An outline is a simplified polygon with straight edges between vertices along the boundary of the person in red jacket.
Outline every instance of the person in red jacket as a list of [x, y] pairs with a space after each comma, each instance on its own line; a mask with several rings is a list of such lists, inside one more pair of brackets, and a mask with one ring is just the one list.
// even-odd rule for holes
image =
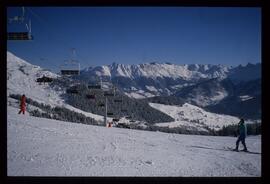
[[18, 114], [20, 114], [22, 112], [24, 114], [25, 114], [26, 106], [26, 98], [24, 94], [23, 94], [20, 101], [20, 110]]

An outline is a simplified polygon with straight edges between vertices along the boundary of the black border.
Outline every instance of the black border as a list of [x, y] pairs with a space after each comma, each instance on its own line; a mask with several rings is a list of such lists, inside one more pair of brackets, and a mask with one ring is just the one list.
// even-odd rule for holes
[[[11, 183], [25, 183], [29, 184], [34, 183], [63, 183], [97, 183], [101, 182], [112, 183], [172, 183], [223, 183], [229, 184], [236, 183], [259, 183], [266, 182], [267, 174], [267, 158], [269, 155], [267, 152], [267, 146], [264, 142], [266, 141], [268, 127], [270, 122], [266, 122], [265, 110], [267, 95], [269, 92], [267, 88], [267, 80], [264, 76], [269, 68], [267, 68], [266, 57], [265, 53], [267, 52], [265, 46], [267, 36], [266, 25], [266, 3], [261, 0], [183, 0], [125, 0], [115, 0], [111, 1], [101, 0], [68, 0], [64, 1], [56, 0], [5, 0], [4, 3], [0, 3], [0, 11], [2, 15], [0, 19], [1, 23], [0, 45], [1, 49], [1, 70], [3, 70], [1, 78], [1, 95], [4, 96], [1, 107], [1, 141], [1, 178], [0, 182]], [[162, 6], [201, 7], [262, 7], [262, 79], [262, 103], [262, 123], [262, 136], [262, 177], [11, 177], [7, 176], [7, 124], [6, 126], [7, 118], [7, 110], [6, 106], [7, 102], [6, 95], [6, 52], [7, 48], [6, 33], [6, 7], [10, 6], [87, 6], [140, 6]]]

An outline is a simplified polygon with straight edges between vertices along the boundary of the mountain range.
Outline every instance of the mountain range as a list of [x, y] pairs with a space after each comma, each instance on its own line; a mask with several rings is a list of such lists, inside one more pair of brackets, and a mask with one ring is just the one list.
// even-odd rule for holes
[[[99, 108], [96, 108], [94, 104], [103, 103], [103, 98], [97, 99], [95, 103], [86, 102], [83, 95], [89, 92], [86, 88], [77, 95], [66, 94], [65, 91], [71, 86], [75, 84], [99, 83], [102, 80], [103, 87], [109, 87], [113, 85], [117, 87], [118, 97], [124, 99], [126, 103], [121, 105], [127, 108], [130, 104], [129, 115], [133, 115], [135, 119], [150, 121], [152, 123], [163, 121], [164, 122], [172, 121], [171, 118], [147, 105], [149, 103], [159, 103], [169, 105], [182, 106], [186, 103], [191, 104], [213, 113], [224, 114], [236, 116], [244, 116], [250, 119], [261, 119], [261, 91], [260, 64], [249, 64], [245, 66], [231, 67], [220, 65], [201, 65], [197, 64], [185, 65], [178, 65], [167, 63], [148, 63], [136, 65], [126, 65], [113, 63], [112, 65], [85, 68], [81, 71], [81, 75], [70, 78], [62, 78], [61, 76], [42, 69], [41, 67], [33, 65], [23, 60], [8, 52], [7, 55], [8, 68], [7, 72], [8, 82], [8, 94], [19, 94], [24, 93], [36, 101], [55, 106], [64, 106], [71, 110], [76, 110], [76, 112], [82, 112], [88, 116], [95, 117], [98, 121], [102, 120], [103, 111]], [[36, 78], [46, 75], [55, 78], [53, 84], [48, 86], [39, 85], [35, 82]], [[144, 109], [151, 113], [146, 116], [140, 109]], [[118, 106], [112, 105], [114, 113], [117, 113]], [[248, 71], [250, 73], [247, 78], [243, 78]], [[121, 112], [118, 116], [124, 116]], [[154, 119], [153, 113], [157, 115]], [[108, 103], [112, 103], [109, 99]]]
[[248, 118], [260, 118], [261, 114], [261, 63], [253, 64], [249, 63], [245, 66], [241, 65], [235, 67], [222, 65], [204, 64], [189, 64], [179, 65], [168, 63], [153, 63], [149, 63], [134, 65], [127, 65], [114, 63], [110, 65], [85, 68], [81, 73], [78, 79], [88, 82], [92, 82], [99, 83], [100, 80], [104, 81], [108, 81], [114, 84], [120, 90], [130, 97], [138, 99], [161, 96], [174, 96], [180, 98], [185, 102], [205, 108], [210, 111], [238, 116], [244, 116]]
[[[134, 65], [127, 65], [114, 63], [110, 65], [93, 67], [86, 68], [82, 70], [79, 79], [85, 80], [91, 82], [97, 82], [101, 79], [104, 81], [109, 81], [125, 92], [128, 96], [136, 98], [141, 98], [157, 96], [172, 95], [179, 92], [182, 88], [203, 82], [215, 78], [221, 80], [226, 78], [230, 79], [234, 83], [238, 83], [244, 81], [249, 81], [261, 78], [261, 63], [253, 64], [248, 64], [245, 66], [240, 65], [236, 67], [230, 67], [222, 65], [200, 64], [179, 65], [167, 63], [149, 63]], [[222, 98], [220, 95], [216, 98]]]

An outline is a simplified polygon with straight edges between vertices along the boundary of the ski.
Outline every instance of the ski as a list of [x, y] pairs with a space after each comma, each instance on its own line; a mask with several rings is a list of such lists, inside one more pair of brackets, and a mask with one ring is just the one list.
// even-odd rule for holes
[[241, 150], [236, 151], [235, 148], [229, 147], [224, 147], [225, 151], [226, 150], [237, 152], [243, 152], [251, 154], [262, 154], [258, 152], [247, 151]]

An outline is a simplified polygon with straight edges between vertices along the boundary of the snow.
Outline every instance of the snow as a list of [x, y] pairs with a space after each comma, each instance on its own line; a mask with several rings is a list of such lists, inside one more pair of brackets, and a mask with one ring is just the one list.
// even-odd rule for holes
[[[32, 65], [21, 59], [9, 52], [7, 52], [7, 73], [8, 77], [7, 84], [7, 95], [12, 94], [24, 94], [28, 97], [31, 97], [30, 96], [35, 99], [39, 102], [48, 103], [52, 103], [52, 101], [54, 105], [61, 103], [59, 97], [58, 97], [61, 93], [54, 90], [50, 88], [47, 84], [43, 85], [39, 85], [35, 80], [40, 77], [44, 76], [55, 78], [59, 76], [50, 72], [42, 70], [43, 69], [38, 66]], [[50, 94], [50, 98], [48, 98], [49, 93]]]
[[205, 125], [216, 130], [220, 129], [224, 126], [232, 124], [236, 124], [240, 121], [237, 117], [226, 115], [222, 115], [209, 112], [206, 111], [196, 106], [186, 103], [181, 106], [177, 106], [167, 105], [155, 103], [149, 103], [150, 106], [160, 111], [165, 113], [175, 119], [175, 121], [173, 122], [161, 123], [156, 124], [159, 126], [167, 126], [172, 128], [174, 127], [178, 127], [182, 125], [196, 127], [201, 128]]
[[[224, 151], [223, 146], [233, 147], [237, 138], [231, 137], [220, 137], [185, 135], [170, 134], [158, 132], [154, 132], [94, 126], [54, 120], [29, 116], [28, 112], [24, 115], [18, 115], [18, 101], [8, 97], [7, 106], [7, 156], [8, 176], [261, 176], [261, 154], [238, 153], [229, 151]], [[27, 62], [17, 57], [11, 53], [7, 51], [7, 94], [25, 94], [27, 98], [52, 106], [61, 106], [103, 122], [103, 116], [83, 111], [65, 103], [61, 96], [65, 91], [61, 89], [56, 90], [47, 85], [40, 85], [35, 82], [36, 78], [45, 76], [56, 78], [60, 76]], [[158, 126], [166, 126], [175, 127], [183, 124], [192, 126], [202, 129], [201, 124], [194, 123], [193, 120], [197, 120], [203, 124], [216, 128], [229, 122], [239, 122], [233, 118], [206, 112], [200, 108], [187, 104], [181, 106], [168, 106], [152, 103], [151, 106], [175, 118], [176, 122], [163, 123]], [[261, 153], [261, 136], [247, 137], [246, 141], [249, 150]], [[143, 97], [152, 95], [141, 90], [137, 90], [130, 95]], [[177, 71], [170, 70], [168, 74], [160, 69], [159, 76], [165, 76]], [[105, 72], [100, 74], [112, 75], [109, 67], [102, 67]], [[122, 68], [123, 74], [131, 73], [131, 68]], [[119, 122], [129, 124], [128, 120], [122, 117]], [[27, 110], [39, 109], [28, 104]], [[143, 71], [137, 71], [142, 73], [147, 71], [148, 63]], [[189, 72], [183, 72], [183, 76], [189, 76]], [[134, 122], [143, 126], [144, 122]], [[186, 70], [188, 66], [184, 66], [182, 70]]]
[[217, 90], [216, 89], [215, 94], [211, 95], [213, 96], [201, 95], [200, 92], [198, 92], [194, 95], [193, 96], [188, 98], [188, 102], [193, 102], [198, 105], [202, 107], [204, 107], [210, 105], [216, 104], [226, 97], [228, 96], [228, 92], [223, 88], [222, 88]]
[[101, 75], [114, 77], [119, 76], [125, 77], [133, 79], [140, 77], [144, 77], [148, 78], [157, 79], [158, 77], [163, 78], [167, 77], [175, 79], [180, 79], [190, 80], [202, 78], [208, 78], [219, 77], [223, 78], [226, 77], [228, 72], [229, 72], [228, 67], [224, 66], [191, 64], [192, 65], [179, 65], [163, 63], [147, 63], [135, 65], [127, 65], [114, 63], [111, 65], [93, 68], [91, 69], [96, 72], [99, 76]]
[[189, 86], [194, 85], [194, 83], [185, 83], [183, 84], [179, 84], [171, 86], [172, 89], [181, 89], [181, 88]]
[[154, 86], [150, 86], [146, 85], [146, 87], [145, 85], [146, 89], [150, 90], [148, 91], [158, 92], [158, 91]]
[[96, 71], [96, 74], [99, 76], [111, 76], [110, 68], [107, 66], [102, 66], [102, 67], [101, 71]]
[[133, 92], [129, 92], [131, 93], [125, 92], [125, 96], [126, 95], [129, 97], [137, 99], [141, 99], [150, 97], [154, 97], [156, 95], [150, 94], [152, 93], [145, 92], [141, 90]]
[[59, 121], [17, 114], [18, 109], [8, 106], [7, 111], [7, 175], [10, 176], [225, 176], [236, 177], [261, 176], [261, 136], [251, 136], [246, 139], [247, 146], [249, 150], [259, 154], [252, 154], [241, 152], [224, 151], [224, 147], [234, 147], [236, 139], [235, 137], [200, 136], [173, 134], [115, 128], [110, 128]]
[[[53, 89], [47, 84], [43, 85], [45, 84], [40, 85], [35, 81], [38, 77], [42, 77], [43, 75], [54, 78], [61, 77], [49, 71], [44, 71], [41, 67], [33, 65], [19, 58], [13, 54], [7, 51], [7, 73], [8, 77], [7, 84], [7, 96], [10, 94], [25, 94], [26, 98], [30, 98], [40, 103], [43, 103], [55, 107], [57, 106], [64, 107], [70, 110], [84, 114], [85, 116], [93, 118], [98, 121], [103, 121], [103, 116], [98, 115], [88, 112], [83, 111], [65, 103], [64, 99], [60, 96], [66, 91], [61, 89], [57, 90]], [[12, 98], [8, 97], [8, 102]], [[112, 120], [112, 118], [108, 118], [108, 120]]]
[[239, 96], [239, 97], [241, 101], [245, 101], [255, 98], [247, 95], [242, 95], [244, 96]]
[[220, 101], [226, 97], [228, 96], [228, 92], [225, 91], [227, 90], [222, 90], [224, 91], [217, 91], [215, 96], [213, 96], [211, 97], [211, 101], [214, 103], [216, 103]]

